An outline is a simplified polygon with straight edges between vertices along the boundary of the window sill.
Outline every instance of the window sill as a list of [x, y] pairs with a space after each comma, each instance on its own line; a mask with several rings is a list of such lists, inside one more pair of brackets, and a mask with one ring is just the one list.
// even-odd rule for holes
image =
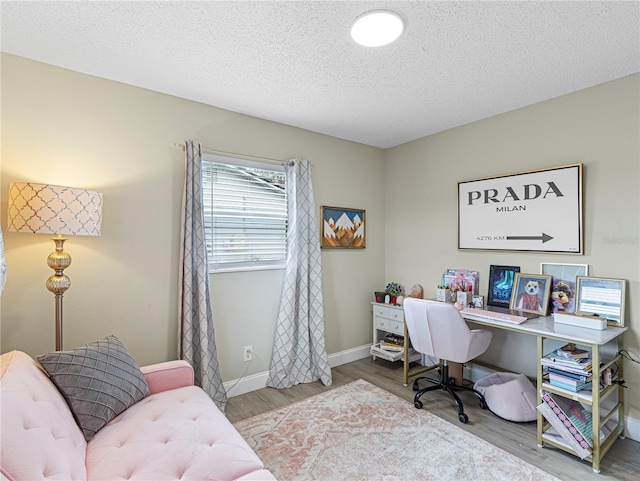
[[271, 265], [249, 266], [221, 268], [213, 270], [209, 269], [209, 274], [220, 274], [238, 272], [262, 271], [267, 270], [284, 270], [286, 266], [285, 264], [279, 264], [275, 265]]

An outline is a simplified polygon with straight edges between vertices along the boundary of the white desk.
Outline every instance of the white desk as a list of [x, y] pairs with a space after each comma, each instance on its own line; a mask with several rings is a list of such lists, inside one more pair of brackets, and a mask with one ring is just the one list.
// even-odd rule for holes
[[[556, 324], [551, 316], [531, 319], [519, 324], [481, 318], [461, 312], [467, 322], [537, 336], [537, 404], [541, 404], [540, 389], [572, 399], [591, 406], [594, 413], [600, 413], [600, 420], [594, 415], [593, 430], [593, 455], [585, 459], [591, 461], [594, 472], [600, 472], [599, 462], [618, 437], [623, 435], [624, 410], [623, 405], [623, 388], [615, 383], [602, 389], [575, 393], [555, 387], [543, 381], [543, 370], [540, 359], [547, 354], [544, 350], [544, 339], [551, 339], [583, 345], [591, 349], [593, 362], [593, 381], [599, 380], [601, 371], [615, 363], [619, 366], [616, 380], [623, 381], [623, 369], [621, 356], [617, 355], [600, 366], [600, 347], [610, 342], [617, 341], [618, 337], [626, 331], [626, 327], [609, 327], [601, 331], [560, 324]], [[550, 426], [538, 411], [537, 418], [537, 445], [541, 448], [546, 443], [575, 455], [573, 450], [545, 435]], [[604, 414], [600, 412], [600, 401], [614, 393], [618, 393], [617, 403]], [[599, 432], [602, 426], [617, 415], [617, 422], [615, 428], [604, 440], [600, 441]]]

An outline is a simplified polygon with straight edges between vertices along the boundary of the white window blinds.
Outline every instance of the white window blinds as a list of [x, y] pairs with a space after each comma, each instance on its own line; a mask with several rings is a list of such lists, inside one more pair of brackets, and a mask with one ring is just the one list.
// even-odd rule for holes
[[204, 222], [209, 261], [209, 266], [211, 271], [284, 267], [286, 259], [287, 208], [284, 170], [279, 171], [277, 166], [244, 162], [252, 166], [236, 165], [235, 160], [210, 155], [203, 157], [202, 173], [203, 179]]

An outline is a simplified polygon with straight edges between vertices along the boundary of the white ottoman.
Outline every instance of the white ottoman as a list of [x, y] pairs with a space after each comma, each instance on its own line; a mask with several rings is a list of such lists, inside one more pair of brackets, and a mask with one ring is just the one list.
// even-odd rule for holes
[[517, 422], [528, 422], [536, 420], [536, 392], [535, 387], [527, 377], [523, 374], [497, 372], [482, 378], [475, 383], [474, 389], [483, 394], [488, 408], [496, 415], [506, 420]]

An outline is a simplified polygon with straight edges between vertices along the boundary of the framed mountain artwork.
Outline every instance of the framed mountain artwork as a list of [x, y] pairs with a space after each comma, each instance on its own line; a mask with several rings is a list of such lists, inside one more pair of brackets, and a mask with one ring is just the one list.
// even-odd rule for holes
[[325, 206], [321, 206], [321, 214], [320, 218], [321, 228], [321, 246], [323, 249], [336, 248], [365, 248], [366, 244], [366, 211], [362, 209], [355, 209]]

